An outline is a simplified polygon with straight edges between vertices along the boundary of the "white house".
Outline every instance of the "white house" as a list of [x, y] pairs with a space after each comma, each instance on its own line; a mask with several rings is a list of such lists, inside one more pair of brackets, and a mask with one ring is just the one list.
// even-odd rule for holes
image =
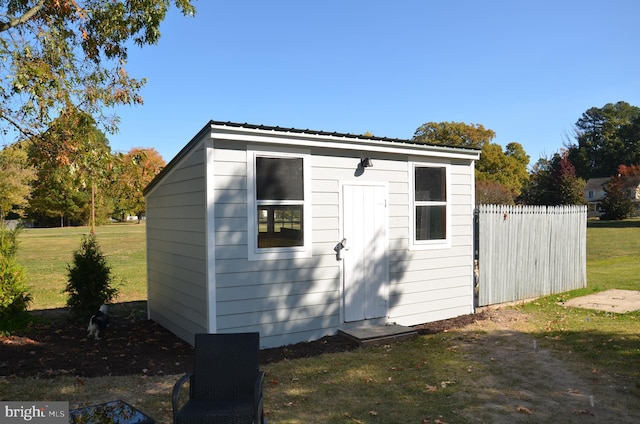
[[600, 203], [606, 194], [604, 188], [609, 180], [609, 178], [590, 178], [587, 182], [584, 188], [584, 193], [588, 208], [587, 212], [589, 217], [596, 217], [600, 216]]
[[195, 333], [259, 331], [263, 348], [316, 339], [351, 325], [381, 325], [391, 322], [403, 325], [413, 325], [473, 313], [473, 258], [474, 162], [479, 158], [480, 150], [419, 144], [407, 140], [211, 121], [199, 132], [146, 188], [147, 216], [148, 304], [149, 317], [192, 344]]

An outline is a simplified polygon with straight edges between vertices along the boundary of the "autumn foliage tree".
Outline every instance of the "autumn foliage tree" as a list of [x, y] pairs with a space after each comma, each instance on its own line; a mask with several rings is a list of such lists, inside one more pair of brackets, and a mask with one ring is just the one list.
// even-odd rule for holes
[[32, 137], [46, 131], [58, 117], [59, 111], [74, 108], [92, 117], [109, 132], [117, 128], [117, 117], [107, 115], [104, 110], [116, 105], [134, 105], [143, 103], [139, 93], [146, 81], [129, 76], [126, 70], [128, 47], [132, 45], [143, 46], [157, 43], [160, 37], [160, 26], [172, 2], [184, 15], [194, 15], [195, 9], [189, 0], [11, 0], [0, 0], [0, 74], [0, 122], [0, 128], [6, 133], [13, 133], [20, 139]]
[[112, 162], [112, 157], [108, 142], [103, 132], [98, 129], [93, 117], [80, 110], [70, 108], [61, 114], [46, 132], [30, 140], [30, 157], [38, 172], [38, 178], [34, 185], [34, 197], [31, 207], [33, 211], [46, 214], [51, 213], [63, 215], [67, 213], [69, 208], [75, 207], [86, 222], [95, 227], [95, 206], [104, 200], [103, 192]]
[[524, 204], [543, 205], [572, 205], [585, 203], [584, 194], [585, 181], [577, 176], [575, 167], [571, 162], [568, 151], [562, 151], [553, 155], [550, 159], [541, 157], [533, 167], [528, 184], [524, 188], [521, 200]]
[[621, 220], [633, 216], [635, 209], [635, 207], [632, 200], [624, 186], [625, 181], [625, 177], [618, 175], [610, 179], [604, 187], [605, 196], [600, 203], [600, 208], [602, 212], [601, 219], [606, 220]]
[[640, 184], [640, 163], [633, 165], [621, 165], [617, 168], [618, 173], [610, 179], [604, 187], [605, 197], [601, 202], [600, 207], [603, 213], [600, 219], [611, 220], [619, 220], [631, 217], [635, 214], [636, 207], [628, 190], [637, 190], [638, 184]]
[[120, 154], [116, 156], [114, 169], [117, 171], [112, 174], [111, 192], [116, 204], [116, 212], [122, 215], [129, 213], [136, 215], [139, 219], [144, 213], [146, 208], [143, 190], [151, 181], [165, 166], [165, 162], [159, 153], [153, 148], [147, 148], [135, 147], [125, 154]]
[[[527, 169], [529, 158], [520, 143], [513, 142], [508, 144], [504, 151], [501, 146], [495, 143], [488, 143], [483, 146], [480, 159], [476, 166], [476, 181], [479, 183], [493, 183], [502, 186], [504, 190], [510, 194], [510, 201], [505, 200], [503, 203], [511, 204], [521, 193], [522, 188], [528, 180], [529, 176]], [[482, 191], [476, 190], [477, 203], [489, 203], [491, 199], [484, 199]]]
[[463, 122], [428, 122], [417, 128], [413, 137], [413, 141], [421, 143], [453, 146], [481, 148], [492, 140], [496, 135], [494, 131], [490, 129], [485, 129], [483, 125], [479, 124], [467, 124]]
[[467, 124], [463, 122], [429, 122], [418, 127], [414, 134], [413, 141], [423, 143], [460, 147], [477, 148], [481, 149], [480, 158], [476, 165], [476, 203], [501, 203], [512, 204], [521, 191], [528, 178], [527, 166], [530, 158], [525, 152], [521, 144], [514, 142], [508, 144], [504, 151], [499, 144], [491, 143], [496, 134], [493, 130], [484, 128], [481, 124]]

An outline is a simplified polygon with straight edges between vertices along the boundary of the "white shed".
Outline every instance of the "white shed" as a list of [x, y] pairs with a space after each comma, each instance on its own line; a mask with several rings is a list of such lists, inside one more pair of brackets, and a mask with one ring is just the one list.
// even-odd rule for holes
[[474, 162], [479, 158], [480, 150], [419, 144], [406, 140], [211, 121], [199, 132], [146, 188], [147, 218], [148, 303], [149, 317], [192, 344], [196, 333], [259, 331], [263, 348], [311, 340], [335, 333], [339, 329], [360, 324], [383, 325], [391, 322], [403, 325], [414, 325], [474, 312], [473, 261]]

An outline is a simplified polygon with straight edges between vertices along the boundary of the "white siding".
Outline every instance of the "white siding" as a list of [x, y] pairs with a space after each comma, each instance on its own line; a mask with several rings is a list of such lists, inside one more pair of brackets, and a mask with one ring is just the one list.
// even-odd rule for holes
[[[451, 171], [451, 202], [449, 206], [452, 211], [452, 242], [450, 248], [407, 251], [408, 239], [411, 235], [411, 227], [408, 217], [410, 205], [409, 200], [408, 186], [394, 185], [399, 190], [390, 196], [396, 203], [392, 202], [390, 223], [391, 242], [391, 259], [390, 268], [391, 276], [389, 320], [402, 325], [413, 325], [452, 317], [473, 312], [472, 270], [473, 256], [473, 203], [472, 168], [468, 163], [452, 162]], [[412, 177], [407, 174], [407, 179]]]
[[205, 229], [206, 221], [204, 165], [202, 144], [172, 169], [168, 175], [147, 194], [147, 241], [148, 273], [148, 298], [150, 318], [156, 321], [184, 339], [192, 343], [194, 333], [206, 331], [207, 325], [206, 248]]
[[[262, 347], [268, 347], [314, 339], [335, 331], [339, 326], [339, 268], [332, 249], [338, 236], [338, 226], [337, 183], [330, 183], [327, 188], [321, 178], [316, 186], [316, 169], [312, 170], [312, 195], [307, 207], [312, 207], [314, 244], [311, 258], [279, 260], [248, 261], [246, 190], [247, 144], [235, 142], [231, 143], [215, 140], [215, 181], [216, 193], [215, 212], [217, 325], [220, 332], [239, 331], [260, 331]], [[334, 200], [322, 200], [325, 193], [333, 194]]]
[[339, 193], [341, 180], [364, 183], [383, 182], [389, 186], [390, 266], [390, 320], [409, 325], [422, 323], [435, 317], [439, 319], [448, 318], [472, 311], [472, 189], [469, 163], [453, 163], [452, 168], [452, 248], [413, 252], [408, 251], [410, 197], [408, 192], [410, 175], [406, 158], [388, 157], [373, 158], [374, 166], [360, 175], [354, 175], [361, 156], [345, 157], [323, 151], [312, 151], [312, 180], [313, 254], [311, 258], [274, 261], [247, 261], [246, 170], [247, 157], [242, 143], [226, 144], [216, 141], [216, 205], [216, 277], [217, 319], [219, 331], [261, 331], [263, 347], [307, 340], [334, 333], [341, 326], [341, 269], [332, 247], [341, 239]]

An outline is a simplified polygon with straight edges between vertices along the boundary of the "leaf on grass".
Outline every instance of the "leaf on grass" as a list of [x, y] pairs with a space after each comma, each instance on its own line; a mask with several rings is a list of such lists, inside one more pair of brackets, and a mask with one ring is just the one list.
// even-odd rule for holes
[[428, 392], [432, 392], [437, 391], [437, 387], [436, 386], [432, 386], [427, 384], [426, 387], [426, 388]]
[[530, 409], [523, 406], [519, 406], [517, 409], [518, 412], [521, 413], [531, 415], [533, 415], [533, 413]]
[[568, 388], [567, 391], [568, 393], [573, 394], [578, 394], [581, 392], [577, 389]]
[[369, 415], [372, 416], [377, 416], [378, 414], [378, 412], [376, 411], [371, 410], [370, 412], [369, 410]]
[[343, 415], [348, 418], [350, 418], [354, 422], [358, 424], [364, 424], [364, 422], [356, 419], [352, 417], [350, 413], [348, 412], [344, 412]]

